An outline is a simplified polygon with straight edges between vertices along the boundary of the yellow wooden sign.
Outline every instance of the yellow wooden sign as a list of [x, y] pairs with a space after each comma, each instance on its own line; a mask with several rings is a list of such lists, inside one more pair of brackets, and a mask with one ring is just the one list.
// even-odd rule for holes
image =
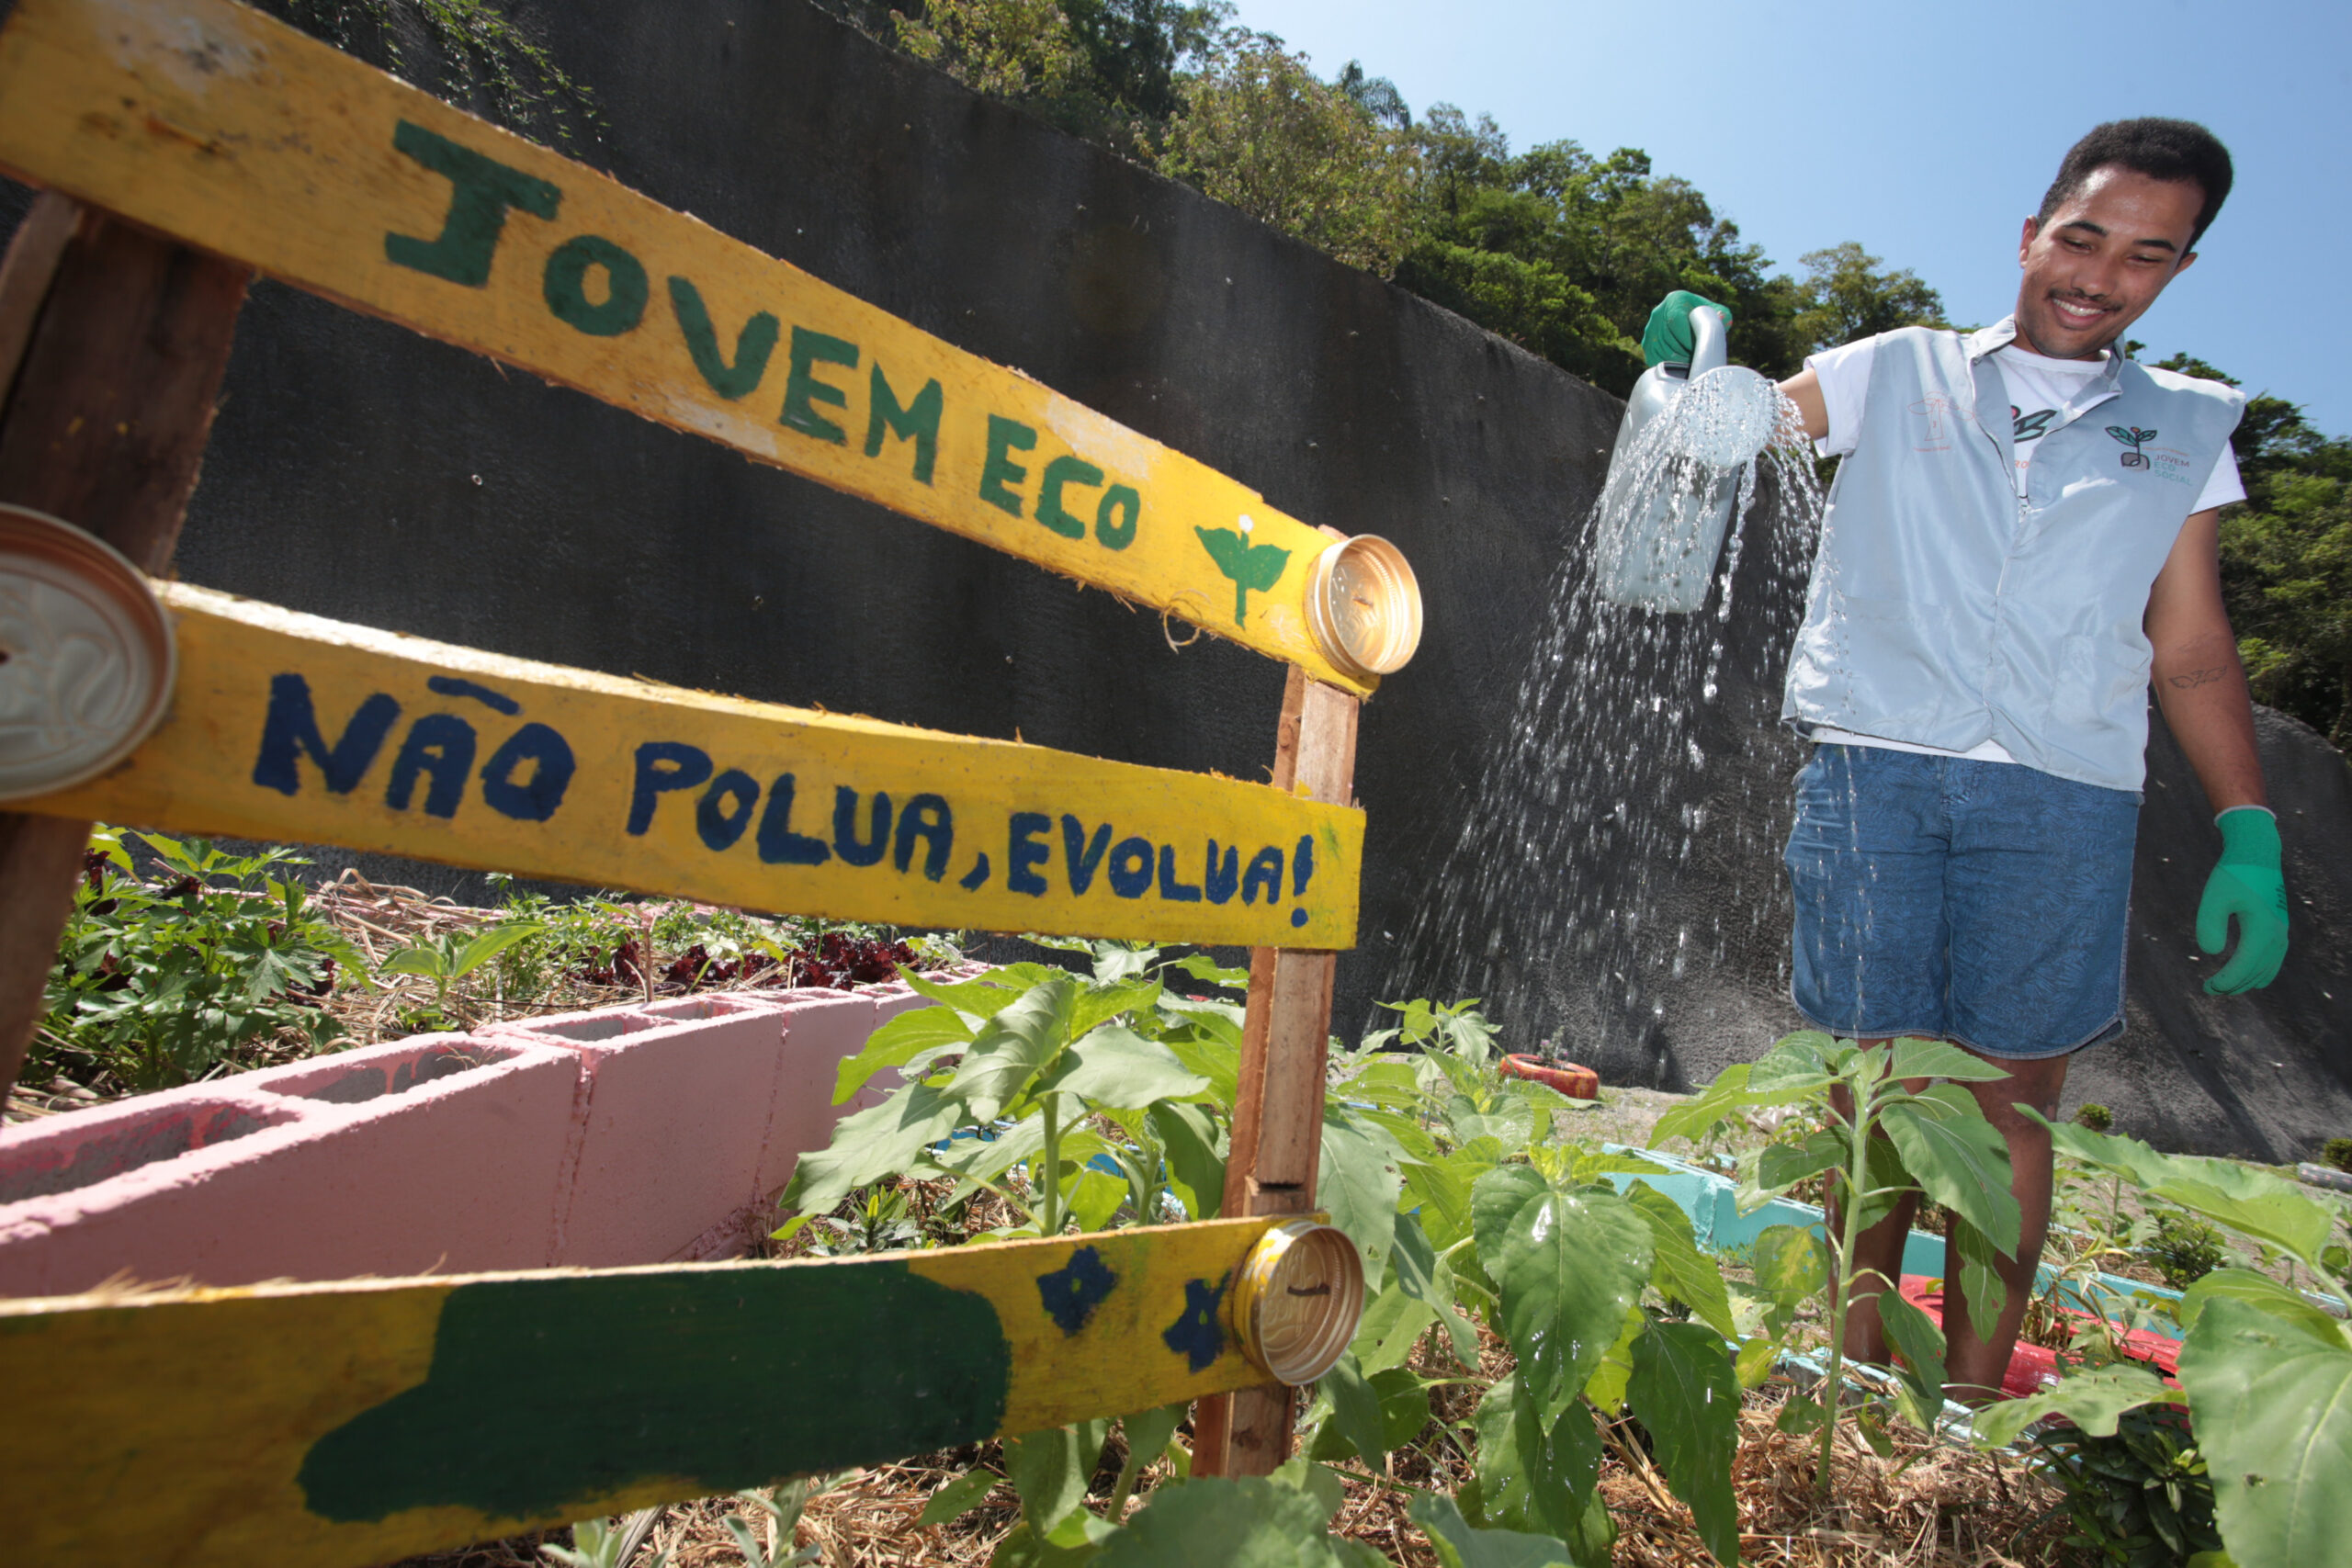
[[325, 620], [183, 585], [157, 585], [177, 627], [180, 667], [171, 712], [129, 761], [92, 783], [10, 808], [201, 833], [322, 843], [762, 909], [926, 927], [1145, 938], [1202, 943], [1345, 949], [1354, 942], [1364, 816], [1260, 784], [718, 696], [526, 661]]
[[467, 115], [268, 17], [224, 0], [18, 0], [0, 39], [0, 168], [284, 279], [1165, 611], [1360, 694], [1377, 683], [1335, 667], [1314, 644], [1306, 610], [1309, 568], [1329, 540], [1219, 473], [579, 164]]
[[1246, 1356], [1231, 1284], [1252, 1247], [1278, 1216], [830, 1261], [707, 1265], [243, 1288], [0, 1303], [0, 1380], [10, 1399], [0, 1450], [10, 1500], [9, 1563], [82, 1568], [116, 1563], [351, 1568], [564, 1522], [1157, 1407], [1269, 1381]]

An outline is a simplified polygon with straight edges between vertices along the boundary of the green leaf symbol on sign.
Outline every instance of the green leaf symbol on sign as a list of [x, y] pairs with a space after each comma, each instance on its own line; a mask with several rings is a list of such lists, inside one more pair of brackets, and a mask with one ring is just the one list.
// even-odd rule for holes
[[1246, 601], [1249, 591], [1268, 592], [1279, 581], [1286, 567], [1290, 551], [1273, 545], [1250, 545], [1243, 531], [1196, 527], [1195, 532], [1223, 574], [1236, 583], [1236, 626], [1246, 626]]

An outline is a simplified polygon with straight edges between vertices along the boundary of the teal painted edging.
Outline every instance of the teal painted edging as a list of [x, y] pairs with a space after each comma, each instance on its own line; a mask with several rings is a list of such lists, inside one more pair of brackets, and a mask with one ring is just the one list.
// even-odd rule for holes
[[[1611, 1173], [1609, 1179], [1622, 1191], [1638, 1179], [1679, 1204], [1691, 1221], [1698, 1244], [1715, 1253], [1749, 1247], [1767, 1227], [1782, 1224], [1803, 1226], [1826, 1238], [1824, 1213], [1819, 1207], [1776, 1198], [1746, 1215], [1738, 1212], [1736, 1183], [1726, 1177], [1668, 1154], [1605, 1144], [1604, 1152], [1645, 1159], [1664, 1168], [1665, 1175]], [[1942, 1277], [1946, 1269], [1945, 1244], [1940, 1236], [1912, 1231], [1906, 1242], [1900, 1271], [1928, 1277]], [[2181, 1301], [2181, 1292], [2103, 1272], [2098, 1278], [2103, 1288], [2115, 1294], [2140, 1297], [2168, 1307]], [[2097, 1307], [2069, 1286], [2064, 1292], [2082, 1310], [2096, 1311]], [[2036, 1288], [2049, 1289], [2054, 1275], [2045, 1265], [2041, 1270]]]

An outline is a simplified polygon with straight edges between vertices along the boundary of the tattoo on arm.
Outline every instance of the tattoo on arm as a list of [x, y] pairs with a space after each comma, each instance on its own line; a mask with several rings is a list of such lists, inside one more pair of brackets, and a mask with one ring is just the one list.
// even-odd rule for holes
[[2168, 683], [2177, 689], [2190, 689], [2222, 679], [2228, 673], [2228, 667], [2224, 666], [2195, 671], [2168, 678]]

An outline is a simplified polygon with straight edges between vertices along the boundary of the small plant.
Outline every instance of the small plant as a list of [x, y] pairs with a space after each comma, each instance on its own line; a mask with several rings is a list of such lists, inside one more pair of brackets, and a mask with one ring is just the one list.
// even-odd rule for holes
[[138, 876], [121, 831], [102, 827], [94, 833], [49, 986], [37, 1045], [45, 1066], [103, 1070], [136, 1091], [169, 1087], [198, 1077], [245, 1047], [285, 1031], [298, 1032], [316, 1049], [342, 1036], [344, 1027], [318, 1003], [334, 987], [339, 968], [365, 979], [364, 957], [311, 909], [303, 885], [271, 874], [304, 863], [279, 848], [252, 857], [224, 853], [205, 841], [138, 834], [166, 873], [153, 884]]
[[2335, 1137], [2326, 1141], [2322, 1149], [2322, 1161], [2338, 1170], [2352, 1172], [2352, 1137]]
[[2070, 1527], [2063, 1544], [2086, 1562], [2120, 1568], [2173, 1568], [2204, 1552], [2221, 1552], [2223, 1541], [2215, 1524], [2215, 1489], [2185, 1414], [2171, 1406], [2144, 1406], [2122, 1413], [2112, 1435], [2097, 1436], [2071, 1423], [2048, 1423], [2029, 1439], [2029, 1455], [2039, 1473], [2064, 1495], [2053, 1511], [2064, 1515]]
[[671, 1553], [662, 1551], [639, 1562], [636, 1555], [661, 1513], [660, 1508], [643, 1510], [617, 1521], [603, 1517], [579, 1521], [572, 1526], [573, 1545], [569, 1548], [549, 1543], [539, 1548], [544, 1558], [560, 1568], [666, 1568]]
[[2175, 1289], [2186, 1289], [2221, 1266], [2226, 1258], [2222, 1235], [2214, 1226], [2190, 1214], [2161, 1212], [2154, 1216], [2153, 1233], [2141, 1248], [2141, 1256], [2162, 1274], [2166, 1283]]
[[466, 1028], [466, 1020], [451, 1005], [451, 987], [507, 950], [539, 933], [543, 928], [535, 920], [510, 920], [483, 930], [444, 933], [440, 937], [411, 942], [389, 954], [379, 967], [379, 976], [414, 976], [431, 979], [436, 990], [431, 1010], [410, 1010], [402, 1014], [402, 1022], [414, 1031], [452, 1030]]
[[2086, 1102], [2078, 1109], [2074, 1119], [2076, 1124], [2095, 1132], [2105, 1133], [2112, 1130], [2113, 1117], [2109, 1108], [2096, 1102]]

